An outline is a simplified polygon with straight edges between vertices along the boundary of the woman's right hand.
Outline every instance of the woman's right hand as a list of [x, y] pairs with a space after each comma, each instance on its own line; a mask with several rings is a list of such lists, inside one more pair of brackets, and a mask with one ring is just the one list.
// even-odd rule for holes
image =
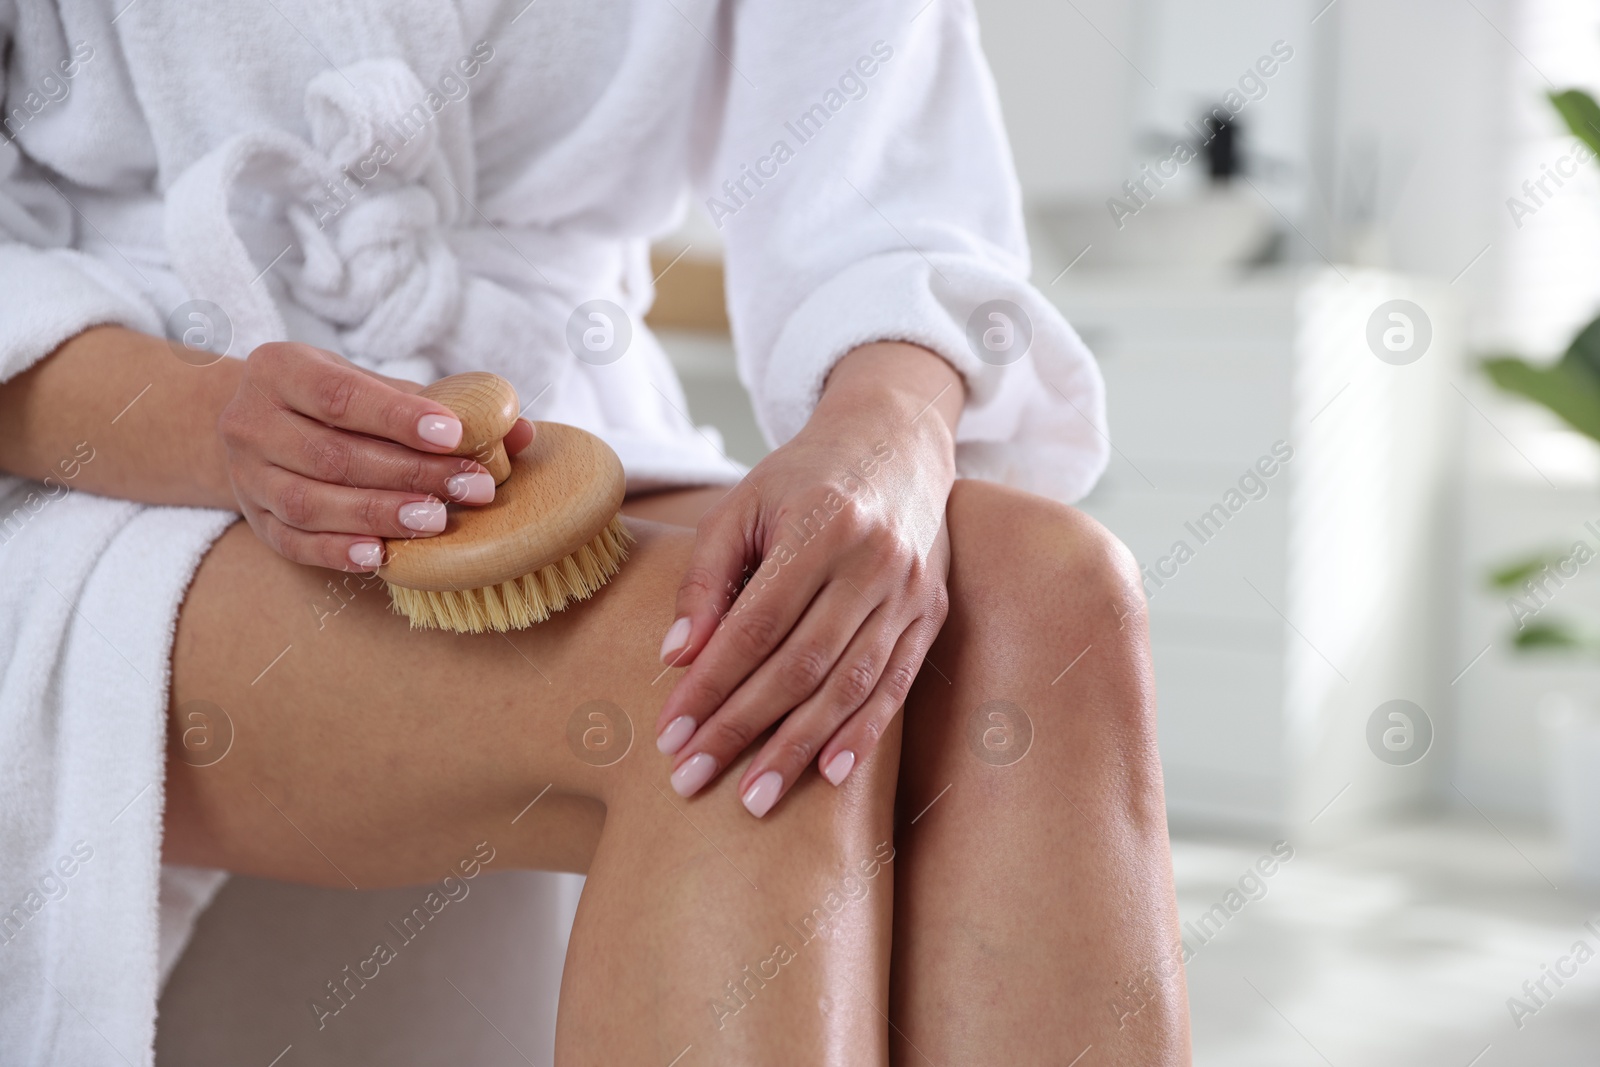
[[[259, 537], [282, 556], [299, 563], [346, 571], [374, 571], [383, 561], [383, 539], [432, 536], [446, 528], [445, 500], [472, 505], [488, 504], [494, 497], [495, 483], [486, 468], [470, 459], [447, 454], [461, 442], [462, 425], [446, 406], [418, 394], [419, 385], [372, 374], [334, 354], [304, 344], [283, 342], [260, 345], [248, 356], [238, 390], [219, 416], [216, 428], [228, 454], [229, 477], [241, 511]], [[514, 455], [532, 439], [532, 425], [520, 419], [506, 439], [507, 451]]]

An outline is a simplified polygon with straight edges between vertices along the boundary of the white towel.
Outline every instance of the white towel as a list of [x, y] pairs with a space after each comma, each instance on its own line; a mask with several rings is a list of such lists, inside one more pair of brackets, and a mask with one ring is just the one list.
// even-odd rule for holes
[[[163, 760], [171, 629], [187, 579], [202, 554], [233, 516], [195, 509], [147, 508], [66, 490], [32, 513], [22, 498], [43, 488], [27, 482], [0, 501], [0, 516], [26, 513], [0, 551], [0, 655], [6, 666], [0, 682], [0, 749], [8, 758], [0, 783], [0, 850], [0, 1062], [34, 1064], [143, 1063], [150, 1053], [159, 970], [157, 946]], [[169, 955], [174, 959], [187, 928], [169, 923]], [[192, 921], [193, 908], [173, 916]]]

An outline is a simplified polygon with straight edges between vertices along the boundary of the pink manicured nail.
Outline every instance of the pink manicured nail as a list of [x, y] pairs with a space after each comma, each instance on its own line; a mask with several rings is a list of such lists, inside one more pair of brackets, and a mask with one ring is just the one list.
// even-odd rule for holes
[[348, 551], [348, 557], [352, 565], [362, 570], [375, 570], [381, 566], [383, 558], [383, 549], [381, 544], [377, 542], [358, 542], [351, 545]]
[[713, 777], [717, 770], [717, 764], [714, 758], [706, 753], [698, 753], [689, 759], [671, 775], [671, 785], [679, 795], [687, 798], [693, 795]]
[[687, 617], [680, 617], [672, 625], [666, 633], [660, 652], [660, 657], [663, 662], [670, 664], [672, 657], [681, 651], [687, 644], [691, 629], [691, 620]]
[[763, 817], [772, 807], [778, 798], [783, 785], [781, 775], [775, 771], [768, 771], [761, 775], [746, 792], [742, 799], [743, 804], [751, 814], [758, 818]]
[[417, 423], [417, 433], [422, 440], [443, 448], [454, 448], [460, 443], [463, 433], [462, 425], [458, 419], [445, 415], [425, 415]]
[[402, 505], [398, 510], [398, 518], [401, 524], [410, 530], [421, 533], [437, 533], [443, 531], [446, 525], [446, 509], [443, 503], [436, 501], [424, 501]]
[[495, 484], [493, 478], [489, 473], [460, 473], [450, 476], [446, 482], [446, 493], [455, 501], [468, 504], [484, 504], [493, 501], [495, 493]]
[[832, 785], [837, 786], [845, 779], [853, 768], [855, 760], [855, 754], [847, 749], [835, 754], [824, 766], [822, 770], [823, 775]]
[[662, 730], [657, 740], [658, 750], [664, 754], [673, 755], [684, 745], [694, 732], [696, 724], [692, 717], [686, 715], [675, 718]]

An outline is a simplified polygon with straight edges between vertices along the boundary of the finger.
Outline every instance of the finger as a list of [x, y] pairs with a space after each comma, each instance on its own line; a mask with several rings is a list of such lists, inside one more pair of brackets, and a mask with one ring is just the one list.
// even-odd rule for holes
[[394, 377], [362, 368], [365, 372], [382, 382], [402, 392], [413, 394], [420, 393], [426, 386], [422, 383], [407, 379]]
[[835, 786], [842, 784], [853, 768], [864, 760], [875, 749], [894, 718], [899, 713], [939, 631], [942, 620], [923, 615], [900, 635], [871, 694], [824, 745], [817, 761], [819, 769], [825, 779]]
[[462, 424], [445, 405], [418, 394], [406, 392], [329, 353], [302, 344], [284, 343], [259, 346], [249, 358], [267, 364], [263, 369], [276, 385], [279, 399], [291, 409], [327, 425], [390, 440], [424, 452], [445, 453], [461, 444]]
[[904, 628], [904, 623], [891, 620], [878, 608], [854, 635], [823, 683], [810, 697], [788, 714], [743, 775], [737, 790], [747, 810], [760, 819], [781, 799], [838, 730], [872, 695]]
[[677, 594], [675, 620], [665, 635], [661, 651], [661, 660], [670, 667], [692, 664], [738, 596], [743, 585], [747, 567], [755, 553], [756, 492], [747, 480], [712, 507], [700, 521], [691, 557]]
[[287, 525], [306, 532], [331, 532], [392, 538], [430, 536], [444, 531], [448, 519], [444, 502], [427, 494], [389, 492], [329, 484], [269, 465], [245, 486], [255, 502]]
[[373, 572], [382, 564], [384, 557], [383, 542], [374, 538], [335, 533], [315, 533], [298, 530], [285, 524], [269, 512], [257, 510], [250, 518], [252, 528], [266, 544], [285, 558], [297, 563], [348, 572]]
[[[678, 754], [671, 784], [681, 795], [691, 796], [719, 770], [733, 762], [758, 735], [817, 691], [874, 607], [844, 582], [834, 582], [824, 588], [782, 643], [736, 690], [704, 719], [686, 715], [682, 717], [701, 724]], [[681, 719], [674, 719], [663, 734], [663, 740], [682, 732]], [[819, 747], [830, 735], [825, 733], [815, 739]]]
[[528, 419], [518, 418], [503, 439], [503, 445], [508, 456], [515, 456], [528, 446], [535, 437], [535, 427]]
[[[811, 603], [825, 577], [827, 559], [819, 548], [810, 562], [795, 562], [795, 556], [782, 543], [745, 587], [731, 609], [721, 618], [686, 673], [679, 678], [658, 712], [657, 748], [669, 755], [681, 749], [696, 724], [704, 723], [785, 639]], [[695, 765], [703, 771], [708, 765], [709, 757]], [[700, 785], [716, 772], [703, 772]], [[789, 560], [787, 567], [778, 560]]]
[[318, 481], [345, 486], [400, 492], [441, 495], [459, 503], [480, 505], [494, 500], [495, 484], [485, 467], [465, 457], [430, 455], [399, 444], [332, 428], [294, 412], [280, 410], [272, 417], [276, 425], [267, 431], [271, 459], [279, 467]]

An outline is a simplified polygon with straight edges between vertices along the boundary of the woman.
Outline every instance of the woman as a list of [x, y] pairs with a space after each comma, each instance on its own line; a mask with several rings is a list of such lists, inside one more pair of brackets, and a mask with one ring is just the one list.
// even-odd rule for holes
[[[6, 932], [0, 1043], [17, 1062], [94, 1062], [149, 1049], [157, 983], [209, 883], [169, 870], [157, 926], [158, 862], [359, 888], [431, 882], [493, 849], [496, 865], [588, 873], [562, 984], [558, 1063], [924, 1062], [1183, 1062], [1188, 1044], [1140, 585], [1123, 548], [1070, 507], [1104, 467], [1100, 380], [1081, 342], [1030, 286], [1014, 180], [971, 10], [962, 2], [804, 5], [645, 0], [603, 8], [558, 2], [169, 4], [7, 3], [0, 10], [9, 50], [0, 192], [0, 431], [5, 739], [19, 769], [7, 788]], [[387, 538], [438, 533], [446, 509], [493, 498], [481, 468], [446, 456], [460, 426], [415, 383], [478, 368], [510, 378], [533, 417], [584, 425], [613, 444], [629, 473], [633, 558], [595, 599], [511, 637], [410, 633], [369, 579]], [[721, 229], [740, 367], [775, 451], [747, 475], [688, 421], [679, 384], [639, 317], [652, 298], [647, 238], [671, 230], [690, 191]], [[607, 727], [642, 735], [614, 763], [567, 739], [599, 707]], [[190, 734], [224, 727], [224, 752], [196, 759]]]

